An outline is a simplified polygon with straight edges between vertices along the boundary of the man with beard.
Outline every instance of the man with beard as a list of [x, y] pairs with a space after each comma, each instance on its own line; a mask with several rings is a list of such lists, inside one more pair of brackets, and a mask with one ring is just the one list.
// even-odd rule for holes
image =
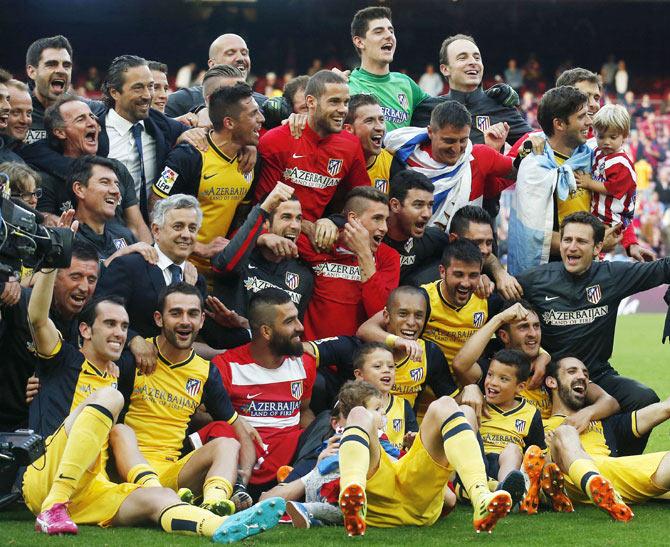
[[[224, 385], [237, 412], [256, 428], [262, 439], [263, 447], [257, 447], [258, 460], [253, 470], [250, 482], [254, 487], [254, 498], [273, 484], [279, 467], [290, 464], [296, 450], [301, 433], [315, 418], [309, 406], [316, 372], [315, 358], [303, 352], [301, 338], [303, 331], [297, 309], [286, 292], [275, 288], [266, 288], [251, 297], [249, 304], [248, 317], [253, 339], [247, 344], [218, 355], [211, 361], [220, 371]], [[228, 436], [227, 427], [222, 430], [220, 424], [216, 422], [200, 431], [201, 438]]]
[[545, 429], [552, 459], [566, 475], [566, 487], [571, 498], [581, 503], [592, 502], [616, 520], [629, 521], [634, 515], [626, 503], [641, 503], [670, 492], [670, 451], [622, 457], [621, 448], [641, 435], [649, 435], [653, 428], [670, 419], [670, 399], [647, 406], [634, 411], [616, 415], [606, 419], [593, 421], [581, 433], [566, 423], [569, 418], [582, 409], [586, 403], [586, 387], [589, 382], [589, 374], [586, 367], [578, 358], [565, 357], [551, 363], [547, 371], [546, 386], [551, 391], [553, 416], [545, 422]]
[[[47, 134], [46, 143], [40, 141], [30, 146], [26, 152], [45, 145], [58, 154], [57, 157], [40, 154], [36, 157], [26, 156], [28, 163], [40, 170], [42, 194], [38, 202], [38, 210], [46, 215], [50, 223], [55, 223], [59, 215], [73, 206], [72, 189], [68, 187], [66, 181], [74, 159], [87, 155], [96, 155], [98, 152], [100, 129], [97, 119], [86, 102], [80, 98], [64, 93], [46, 111], [44, 117], [44, 126]], [[142, 218], [133, 179], [124, 165], [119, 160], [112, 160], [119, 178], [120, 201], [115, 214], [116, 219], [130, 229], [138, 240], [151, 243], [151, 235]]]
[[[127, 482], [138, 482], [148, 469], [142, 458], [146, 458], [150, 469], [155, 471], [161, 484], [175, 491], [181, 488], [188, 488], [194, 496], [203, 496], [202, 507], [220, 515], [231, 514], [236, 508], [232, 500], [233, 486], [239, 477], [241, 490], [248, 482], [255, 459], [254, 444], [244, 423], [238, 417], [224, 388], [219, 372], [215, 366], [195, 354], [193, 344], [205, 319], [202, 293], [196, 288], [181, 281], [167, 287], [162, 291], [153, 315], [161, 334], [150, 339], [157, 351], [156, 369], [149, 376], [137, 370], [132, 383], [121, 382], [119, 388], [126, 398], [127, 410], [123, 419], [125, 426], [112, 431], [110, 439], [120, 477]], [[212, 418], [229, 424], [236, 439], [216, 439], [180, 458], [181, 451], [190, 421], [202, 403]], [[238, 450], [240, 459], [238, 476]], [[170, 403], [166, 405], [166, 393]], [[133, 449], [139, 447], [139, 454]]]
[[245, 82], [215, 90], [209, 99], [209, 114], [213, 128], [207, 135], [208, 149], [204, 152], [189, 144], [180, 145], [170, 153], [165, 162], [165, 166], [158, 180], [154, 183], [150, 200], [151, 205], [172, 194], [183, 193], [197, 197], [203, 212], [203, 221], [194, 251], [194, 261], [200, 272], [206, 276], [210, 273], [210, 258], [223, 249], [227, 243], [225, 237], [228, 233], [236, 211], [251, 187], [252, 173], [240, 173], [238, 169], [239, 153], [243, 146], [257, 146], [261, 127], [264, 118], [252, 96], [252, 90]]
[[[243, 38], [238, 35], [229, 33], [220, 36], [213, 41], [209, 49], [208, 69], [218, 65], [230, 65], [239, 69], [242, 73], [242, 82], [249, 77], [251, 63], [249, 50]], [[206, 104], [206, 94], [202, 84], [188, 88], [184, 88], [169, 95], [165, 111], [166, 115], [175, 118], [196, 110]], [[253, 92], [253, 97], [260, 107], [268, 99], [260, 93]]]
[[344, 129], [355, 135], [360, 140], [366, 164], [367, 171], [372, 186], [389, 195], [390, 185], [389, 187], [391, 164], [394, 157], [381, 147], [386, 130], [384, 114], [378, 101], [372, 94], [358, 94], [352, 96], [349, 103], [347, 116], [344, 121]]
[[370, 182], [359, 139], [348, 132], [342, 131], [344, 120], [348, 112], [349, 92], [345, 79], [329, 70], [321, 70], [309, 79], [305, 92], [309, 111], [307, 124], [298, 140], [292, 136], [288, 124], [271, 130], [263, 136], [259, 144], [262, 166], [254, 196], [259, 201], [273, 189], [277, 181], [282, 181], [295, 189], [295, 195], [301, 204], [305, 221], [314, 222], [320, 218], [337, 193], [340, 198], [350, 189], [357, 186], [369, 186]]
[[45, 110], [54, 103], [59, 96], [69, 91], [73, 65], [72, 60], [73, 50], [67, 38], [61, 35], [51, 37], [41, 38], [33, 42], [29, 47], [26, 54], [26, 71], [29, 79], [33, 81], [32, 101], [33, 107], [31, 127], [26, 139], [27, 144], [47, 137], [43, 122]]

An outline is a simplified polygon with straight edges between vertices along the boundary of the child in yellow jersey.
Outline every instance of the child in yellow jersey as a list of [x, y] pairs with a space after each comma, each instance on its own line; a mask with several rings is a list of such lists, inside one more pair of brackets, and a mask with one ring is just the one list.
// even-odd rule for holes
[[362, 346], [354, 354], [353, 359], [354, 375], [356, 379], [368, 382], [379, 390], [386, 418], [384, 432], [390, 443], [396, 448], [402, 451], [410, 448], [418, 430], [418, 426], [415, 415], [409, 402], [406, 399], [392, 395], [391, 390], [395, 382], [395, 364], [392, 352], [381, 343], [370, 343]]
[[530, 374], [530, 360], [524, 352], [518, 350], [502, 349], [495, 354], [490, 364], [484, 383], [484, 392], [488, 409], [489, 417], [482, 417], [480, 429], [490, 477], [499, 479], [501, 488], [511, 493], [514, 504], [520, 501], [525, 493], [525, 481], [520, 470], [525, 449], [532, 444], [545, 449], [544, 436], [540, 412], [519, 395], [524, 388]]

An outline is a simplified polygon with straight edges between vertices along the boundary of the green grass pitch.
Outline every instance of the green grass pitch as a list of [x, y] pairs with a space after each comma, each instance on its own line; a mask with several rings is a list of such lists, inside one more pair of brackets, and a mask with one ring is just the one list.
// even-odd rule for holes
[[[248, 545], [339, 545], [345, 542], [370, 545], [435, 545], [473, 543], [496, 545], [590, 545], [597, 546], [622, 545], [668, 545], [668, 525], [670, 521], [670, 504], [666, 502], [656, 502], [634, 507], [635, 519], [629, 524], [613, 523], [606, 514], [589, 507], [577, 507], [577, 511], [572, 515], [544, 513], [531, 517], [513, 514], [499, 523], [492, 535], [481, 536], [473, 532], [469, 507], [459, 505], [453, 514], [429, 528], [369, 529], [364, 538], [346, 538], [342, 528], [321, 528], [309, 530], [296, 530], [288, 526], [281, 526], [244, 543]], [[614, 356], [612, 362], [621, 374], [631, 376], [655, 388], [662, 400], [670, 396], [670, 346], [660, 344], [663, 315], [640, 315], [619, 317]], [[46, 538], [33, 532], [33, 517], [26, 510], [14, 510], [0, 512], [0, 545], [24, 546], [99, 545], [119, 546], [158, 545], [203, 545], [209, 542], [203, 538], [168, 535], [154, 529], [102, 529], [94, 527], [80, 527], [79, 536]], [[670, 450], [670, 423], [657, 427], [649, 442], [648, 451]]]

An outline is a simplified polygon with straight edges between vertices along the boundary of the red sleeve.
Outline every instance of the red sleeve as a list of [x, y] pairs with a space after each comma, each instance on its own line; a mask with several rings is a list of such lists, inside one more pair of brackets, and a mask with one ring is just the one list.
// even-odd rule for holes
[[512, 158], [516, 158], [518, 154], [518, 152], [522, 145], [524, 141], [528, 138], [531, 133], [526, 133], [525, 135], [518, 139], [508, 152], [507, 155], [508, 156]]
[[356, 137], [356, 145], [354, 148], [354, 154], [351, 166], [346, 176], [342, 182], [346, 184], [347, 190], [360, 186], [370, 186], [371, 182], [367, 170], [365, 161], [360, 143]]
[[255, 199], [258, 203], [274, 188], [277, 182], [283, 180], [283, 163], [281, 151], [281, 141], [283, 136], [281, 131], [282, 127], [278, 127], [268, 132], [262, 136], [259, 142], [258, 150], [261, 157], [261, 168], [258, 181], [255, 187], [254, 194]]
[[631, 222], [626, 228], [623, 233], [622, 241], [621, 242], [623, 247], [626, 249], [631, 245], [639, 243], [638, 242], [632, 222]]
[[303, 392], [303, 399], [311, 399], [313, 387], [316, 377], [316, 363], [315, 358], [308, 354], [303, 354], [303, 364], [306, 374], [306, 378], [304, 383]]
[[229, 350], [224, 353], [219, 354], [212, 359], [211, 363], [216, 366], [220, 374], [223, 381], [224, 386], [227, 392], [230, 393], [232, 385], [229, 362], [226, 358], [227, 355], [229, 358], [232, 350]]
[[[621, 163], [615, 163], [605, 170], [605, 176], [606, 180], [604, 184], [607, 193], [613, 196], [617, 199], [620, 199], [630, 191], [636, 189], [636, 183], [628, 166]], [[626, 159], [622, 157], [622, 161], [626, 161]]]
[[385, 307], [389, 294], [399, 285], [400, 265], [400, 257], [397, 251], [383, 244], [381, 244], [377, 252], [376, 261], [376, 272], [372, 277], [362, 284], [362, 298], [366, 313], [369, 318]]
[[503, 155], [486, 145], [475, 145], [472, 152], [478, 169], [484, 179], [484, 197], [489, 198], [498, 196], [503, 190], [512, 185], [516, 181], [504, 177], [512, 171], [513, 165], [513, 157]]
[[305, 234], [301, 233], [298, 238], [296, 242], [298, 249], [300, 258], [301, 258], [308, 263], [311, 264], [317, 261], [319, 254], [315, 250], [312, 245], [309, 239]]

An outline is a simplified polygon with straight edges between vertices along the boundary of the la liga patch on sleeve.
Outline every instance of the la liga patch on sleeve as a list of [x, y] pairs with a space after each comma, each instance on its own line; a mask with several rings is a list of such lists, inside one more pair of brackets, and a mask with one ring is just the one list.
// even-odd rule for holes
[[167, 195], [169, 195], [173, 186], [177, 179], [179, 175], [175, 171], [168, 167], [165, 167], [160, 176], [154, 185], [157, 190]]

